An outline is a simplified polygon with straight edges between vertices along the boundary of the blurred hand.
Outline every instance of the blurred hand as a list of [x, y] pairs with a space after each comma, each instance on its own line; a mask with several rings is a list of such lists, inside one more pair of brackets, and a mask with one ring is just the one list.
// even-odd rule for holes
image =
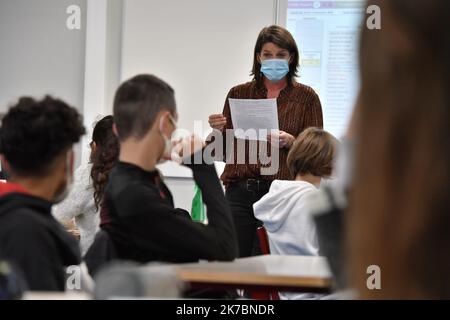
[[295, 140], [295, 137], [288, 133], [283, 131], [279, 131], [279, 132], [274, 134], [274, 133], [269, 134], [268, 137], [269, 141], [276, 141], [278, 138], [279, 148], [290, 148]]
[[77, 239], [79, 240], [80, 238], [80, 233], [75, 223], [75, 219], [70, 219], [70, 220], [63, 223], [63, 225], [67, 231], [71, 234]]
[[211, 127], [211, 128], [221, 130], [224, 128], [227, 122], [227, 119], [221, 114], [214, 114], [209, 116], [209, 120], [208, 121]]
[[70, 234], [78, 240], [80, 240], [80, 231], [77, 229], [69, 229], [71, 230], [67, 230]]
[[175, 144], [173, 148], [173, 152], [175, 156], [179, 156], [181, 159], [189, 156], [193, 154], [202, 149], [205, 145], [204, 141], [199, 137], [193, 134], [180, 140]]

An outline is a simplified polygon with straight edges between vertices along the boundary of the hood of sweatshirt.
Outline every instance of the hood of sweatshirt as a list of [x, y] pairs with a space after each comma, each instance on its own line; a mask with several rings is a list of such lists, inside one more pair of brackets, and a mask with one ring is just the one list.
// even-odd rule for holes
[[27, 190], [18, 184], [11, 183], [7, 182], [0, 182], [0, 197], [4, 196], [8, 194], [15, 193], [24, 194], [28, 194]]
[[[78, 244], [75, 238], [66, 231], [54, 218], [51, 214], [52, 203], [40, 198], [32, 196], [25, 188], [17, 184], [1, 182], [0, 185], [0, 220], [7, 219], [11, 220], [16, 219], [21, 223], [25, 223], [31, 219], [36, 222], [45, 229], [49, 236], [52, 237], [62, 259], [66, 266], [79, 264], [81, 260]], [[24, 214], [27, 215], [27, 221], [24, 220]]]
[[313, 184], [303, 181], [295, 181], [275, 180], [271, 185], [269, 192], [256, 203], [254, 205], [254, 209], [255, 217], [263, 222], [265, 229], [269, 232], [274, 232], [280, 228], [285, 222], [293, 210], [301, 210], [301, 207], [305, 206], [306, 200], [317, 189]]

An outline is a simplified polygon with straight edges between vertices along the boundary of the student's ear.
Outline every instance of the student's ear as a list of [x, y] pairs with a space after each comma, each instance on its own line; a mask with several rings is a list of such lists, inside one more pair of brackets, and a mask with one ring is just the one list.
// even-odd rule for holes
[[257, 60], [259, 64], [262, 64], [259, 52], [256, 56], [256, 60]]
[[157, 117], [157, 127], [158, 131], [162, 133], [168, 137], [170, 137], [172, 133], [171, 129], [172, 127], [170, 124], [170, 118], [169, 120], [170, 114], [170, 112], [168, 111], [161, 111], [159, 115], [159, 117]]
[[90, 145], [91, 151], [93, 154], [95, 151], [97, 146], [95, 142], [93, 140]]

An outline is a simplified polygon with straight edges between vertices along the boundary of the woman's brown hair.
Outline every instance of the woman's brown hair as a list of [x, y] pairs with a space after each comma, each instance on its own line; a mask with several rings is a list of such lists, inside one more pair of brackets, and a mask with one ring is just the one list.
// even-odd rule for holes
[[[349, 279], [361, 298], [450, 298], [450, 193], [450, 124], [449, 69], [450, 63], [448, 29], [449, 31], [450, 2], [446, 0], [429, 0], [425, 1], [395, 0], [388, 1], [372, 0], [369, 5], [377, 5], [381, 8], [382, 20], [381, 30], [370, 30], [363, 27], [360, 52], [361, 74], [361, 92], [358, 108], [358, 118], [356, 132], [356, 146], [355, 173], [347, 222], [348, 237], [347, 245], [350, 261]], [[381, 290], [369, 290], [367, 286], [367, 268], [372, 265], [379, 265], [381, 273]]]
[[336, 152], [337, 140], [329, 133], [321, 129], [312, 127], [303, 131], [297, 138], [292, 146], [287, 158], [287, 164], [292, 176], [294, 178], [298, 175], [305, 175], [309, 174], [320, 177], [327, 177], [331, 176], [333, 169], [333, 165]]
[[119, 142], [113, 131], [113, 116], [107, 116], [96, 123], [93, 131], [92, 142], [95, 142], [95, 148], [91, 154], [92, 169], [91, 170], [91, 176], [94, 188], [94, 199], [97, 211], [101, 205], [106, 185], [108, 181], [109, 174], [117, 161], [119, 153]]
[[287, 75], [288, 83], [289, 84], [295, 83], [295, 77], [298, 76], [299, 60], [299, 53], [297, 45], [291, 33], [286, 29], [276, 25], [271, 25], [273, 26], [266, 27], [260, 32], [254, 49], [253, 66], [251, 74], [256, 82], [261, 85], [262, 84], [263, 76], [261, 72], [261, 65], [258, 59], [264, 45], [268, 43], [272, 43], [283, 49], [289, 51], [290, 57], [289, 71]]

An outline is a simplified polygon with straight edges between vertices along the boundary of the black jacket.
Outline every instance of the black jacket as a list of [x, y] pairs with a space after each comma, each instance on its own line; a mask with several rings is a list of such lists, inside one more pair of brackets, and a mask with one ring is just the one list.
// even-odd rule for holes
[[226, 200], [216, 172], [214, 166], [203, 164], [189, 166], [193, 171], [194, 178], [202, 193], [203, 200], [207, 207], [208, 225], [192, 221], [189, 214], [183, 210], [174, 208], [172, 196], [160, 177], [158, 171], [149, 172], [131, 164], [119, 162], [110, 174], [109, 180], [105, 193], [105, 202], [110, 218], [110, 223], [102, 228], [107, 231], [115, 247], [119, 259], [132, 260], [139, 262], [159, 261], [170, 262], [194, 262], [200, 259], [215, 260], [232, 260], [238, 256], [237, 240], [229, 206]]
[[76, 239], [64, 230], [63, 226], [56, 221], [51, 214], [51, 204], [47, 201], [15, 190], [11, 192], [7, 189], [17, 189], [8, 184], [2, 184], [0, 188], [0, 259], [6, 260], [20, 269], [27, 283], [29, 291], [63, 291], [65, 287], [65, 267], [80, 264], [80, 250]]

